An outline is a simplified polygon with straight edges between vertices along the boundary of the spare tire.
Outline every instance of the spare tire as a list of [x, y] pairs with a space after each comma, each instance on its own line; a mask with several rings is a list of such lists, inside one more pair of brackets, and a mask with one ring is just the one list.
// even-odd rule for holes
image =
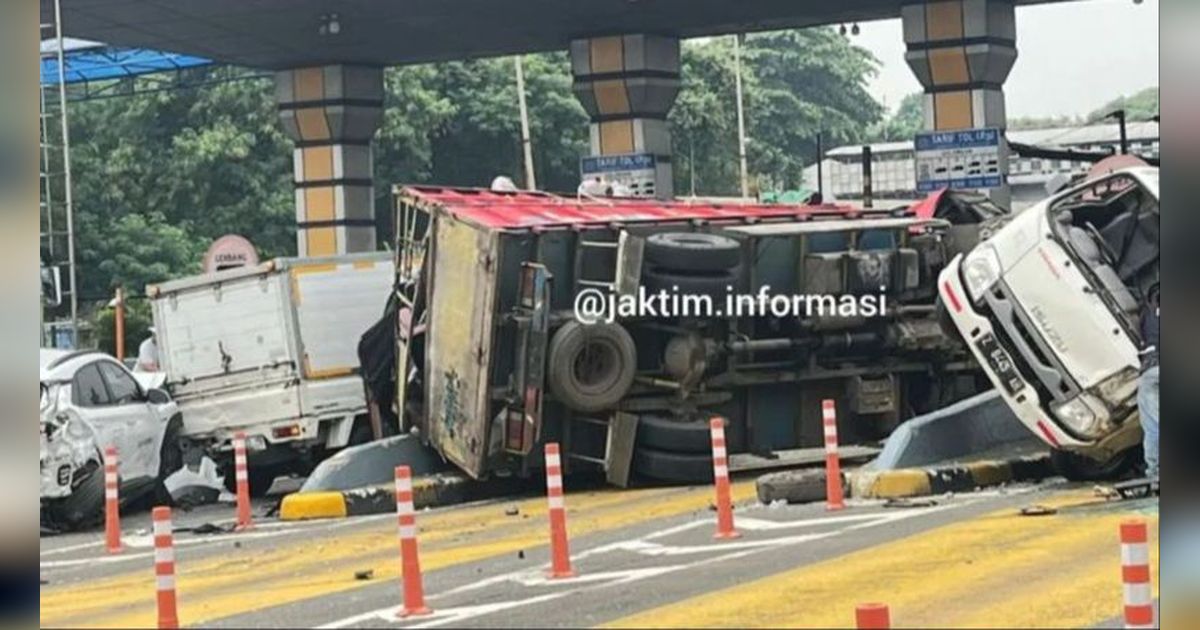
[[559, 401], [575, 411], [592, 412], [613, 408], [628, 392], [634, 379], [636, 367], [636, 350], [632, 336], [621, 326], [614, 323], [583, 324], [572, 320], [560, 328], [550, 341], [547, 365], [547, 377], [550, 390]]
[[711, 454], [711, 442], [709, 422], [705, 420], [688, 419], [690, 420], [678, 419], [666, 416], [642, 415], [639, 419], [636, 438], [636, 442], [639, 447], [682, 453]]
[[689, 272], [719, 272], [737, 267], [741, 258], [741, 247], [739, 241], [726, 236], [701, 232], [664, 232], [649, 236], [645, 242], [644, 257], [647, 262], [664, 269]]
[[651, 268], [643, 272], [642, 285], [648, 294], [652, 295], [664, 290], [669, 294], [704, 296], [712, 297], [714, 308], [723, 308], [725, 297], [730, 291], [736, 292], [739, 287], [740, 277], [736, 270], [729, 270], [705, 273], [687, 273]]
[[634, 450], [633, 463], [633, 470], [644, 478], [656, 480], [691, 484], [711, 483], [713, 479], [713, 466], [711, 454], [684, 454], [639, 447]]

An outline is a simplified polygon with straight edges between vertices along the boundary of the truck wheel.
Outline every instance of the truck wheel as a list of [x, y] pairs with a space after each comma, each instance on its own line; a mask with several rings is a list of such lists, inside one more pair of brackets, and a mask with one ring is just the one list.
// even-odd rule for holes
[[549, 346], [547, 367], [549, 386], [553, 395], [571, 409], [586, 412], [593, 412], [613, 407], [627, 394], [632, 384], [636, 367], [636, 351], [633, 339], [623, 327], [614, 323], [599, 323], [588, 325], [573, 321], [561, 327], [554, 335]]
[[656, 294], [660, 291], [665, 291], [669, 294], [702, 295], [711, 297], [715, 305], [723, 304], [723, 298], [732, 287], [734, 291], [738, 288], [740, 279], [736, 270], [705, 273], [684, 273], [655, 268], [650, 268], [643, 273], [642, 283], [648, 294]]
[[1063, 450], [1051, 450], [1050, 455], [1051, 465], [1056, 473], [1072, 481], [1092, 481], [1115, 480], [1120, 478], [1133, 469], [1141, 460], [1141, 451], [1139, 446], [1123, 451], [1107, 461], [1101, 462], [1080, 454]]
[[696, 272], [719, 272], [737, 267], [741, 257], [741, 245], [734, 239], [721, 235], [699, 232], [666, 232], [651, 235], [646, 239], [644, 254], [646, 261], [662, 269]]
[[[282, 468], [277, 465], [261, 467], [254, 467], [251, 462], [248, 472], [249, 495], [254, 498], [264, 497]], [[225, 487], [230, 492], [236, 494], [236, 474], [231, 457], [226, 468], [222, 472]]]
[[50, 522], [70, 530], [89, 528], [100, 524], [103, 519], [104, 495], [104, 475], [98, 459], [76, 470], [72, 478], [72, 493], [68, 496], [48, 504], [47, 509]]
[[711, 483], [713, 479], [713, 467], [711, 454], [684, 454], [640, 447], [635, 450], [633, 458], [633, 470], [644, 478], [655, 480], [690, 484]]
[[683, 420], [665, 416], [643, 415], [639, 419], [636, 438], [636, 442], [639, 447], [682, 453], [711, 454], [710, 424], [703, 420]]

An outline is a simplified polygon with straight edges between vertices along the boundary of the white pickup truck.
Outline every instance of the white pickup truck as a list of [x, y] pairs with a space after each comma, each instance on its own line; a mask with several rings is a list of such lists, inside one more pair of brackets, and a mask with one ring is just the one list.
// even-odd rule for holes
[[1061, 474], [1074, 479], [1109, 478], [1138, 463], [1136, 455], [1141, 436], [1136, 401], [1141, 356], [1147, 347], [1140, 334], [1139, 319], [1149, 303], [1156, 304], [1159, 275], [1159, 169], [1140, 167], [1116, 171], [1079, 184], [1019, 213], [969, 253], [955, 257], [938, 276], [941, 303], [985, 371], [1018, 418], [1052, 449], [1052, 459]]
[[[372, 438], [356, 350], [360, 336], [384, 311], [394, 277], [392, 254], [382, 252], [322, 258], [278, 258], [261, 264], [171, 281], [146, 288], [152, 307], [161, 369], [166, 373], [166, 384], [182, 414], [185, 452], [197, 446], [216, 460], [227, 474], [231, 469], [232, 439], [237, 432], [246, 433], [250, 462], [250, 490], [255, 496], [265, 492], [278, 474], [302, 472], [336, 449]], [[224, 474], [228, 486], [235, 475]]]

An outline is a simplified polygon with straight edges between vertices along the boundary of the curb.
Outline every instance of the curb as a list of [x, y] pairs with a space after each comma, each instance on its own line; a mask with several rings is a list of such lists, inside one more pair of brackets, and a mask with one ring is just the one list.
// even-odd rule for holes
[[1015, 481], [1039, 480], [1054, 475], [1048, 454], [1004, 460], [992, 460], [926, 468], [912, 468], [889, 470], [859, 469], [848, 474], [852, 497], [885, 499], [935, 495], [950, 492], [965, 492]]
[[[394, 484], [387, 484], [339, 491], [296, 492], [285, 496], [280, 504], [279, 519], [287, 521], [337, 518], [393, 512], [396, 508]], [[413, 501], [416, 508], [439, 506], [461, 502], [467, 499], [470, 480], [463, 476], [440, 475], [413, 479]]]

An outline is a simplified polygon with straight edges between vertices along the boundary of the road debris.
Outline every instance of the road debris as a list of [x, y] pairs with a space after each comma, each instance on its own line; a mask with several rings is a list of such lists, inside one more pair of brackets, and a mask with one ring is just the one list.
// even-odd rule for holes
[[354, 579], [358, 581], [364, 581], [372, 579], [374, 576], [374, 569], [367, 569], [365, 570], [359, 570], [354, 573]]
[[1055, 508], [1038, 504], [1021, 507], [1020, 514], [1024, 516], [1043, 516], [1056, 514], [1059, 511]]

